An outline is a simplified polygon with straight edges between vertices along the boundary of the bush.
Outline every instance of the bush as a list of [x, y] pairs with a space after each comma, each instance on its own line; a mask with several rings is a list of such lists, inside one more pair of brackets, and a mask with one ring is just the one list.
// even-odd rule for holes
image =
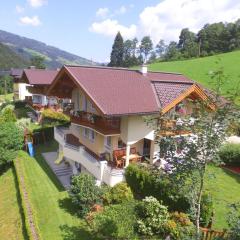
[[133, 200], [133, 195], [131, 190], [127, 185], [126, 183], [121, 183], [117, 184], [113, 187], [108, 190], [103, 196], [103, 200], [105, 204], [118, 204], [129, 201]]
[[12, 122], [6, 122], [0, 124], [0, 165], [3, 165], [14, 160], [15, 159], [17, 155], [17, 151], [22, 149], [23, 145], [23, 132]]
[[24, 101], [17, 101], [13, 104], [15, 104], [15, 109], [21, 108], [25, 108], [26, 106], [26, 102]]
[[210, 192], [206, 192], [204, 193], [203, 193], [201, 201], [201, 208], [200, 225], [203, 227], [207, 227], [212, 220], [213, 212], [214, 211], [213, 202], [212, 194]]
[[60, 112], [57, 112], [50, 109], [47, 109], [43, 111], [42, 114], [42, 115], [44, 118], [45, 119], [55, 120], [61, 122], [69, 122], [70, 120], [70, 118], [66, 115]]
[[71, 183], [70, 191], [69, 191], [71, 199], [74, 205], [78, 206], [80, 216], [86, 216], [86, 215], [90, 210], [93, 205], [100, 202], [102, 193], [101, 189], [97, 186], [96, 185], [94, 177], [88, 174], [83, 173], [77, 176], [73, 176]]
[[226, 144], [220, 149], [219, 154], [219, 156], [222, 162], [223, 161], [226, 165], [233, 166], [240, 166], [240, 144]]
[[175, 185], [172, 184], [167, 175], [157, 176], [151, 173], [151, 171], [146, 168], [138, 166], [139, 165], [130, 164], [125, 172], [126, 183], [127, 182], [135, 196], [141, 198], [148, 196], [152, 196], [163, 202], [163, 204], [168, 206], [170, 211], [176, 211], [185, 212], [189, 209], [190, 205], [187, 198], [184, 194], [179, 192]]
[[16, 123], [20, 129], [25, 130], [23, 129], [29, 128], [29, 127], [31, 123], [31, 119], [29, 118], [22, 118], [16, 121], [18, 122]]
[[163, 227], [167, 222], [169, 218], [169, 215], [167, 207], [163, 205], [155, 198], [150, 196], [151, 197], [147, 197], [141, 202], [136, 206], [136, 211], [138, 219], [137, 222], [137, 228], [138, 232], [142, 235], [147, 235], [151, 236], [155, 235], [164, 234], [164, 227]]
[[16, 116], [13, 109], [10, 107], [5, 107], [1, 112], [0, 117], [0, 121], [1, 123], [6, 122], [16, 122]]
[[105, 207], [104, 211], [100, 213], [95, 213], [92, 221], [90, 224], [93, 229], [96, 233], [96, 234], [100, 234], [102, 238], [107, 239], [136, 239], [137, 237], [134, 231], [135, 225], [136, 224], [135, 207], [136, 203], [133, 201], [129, 202], [126, 202], [122, 204], [113, 205]]

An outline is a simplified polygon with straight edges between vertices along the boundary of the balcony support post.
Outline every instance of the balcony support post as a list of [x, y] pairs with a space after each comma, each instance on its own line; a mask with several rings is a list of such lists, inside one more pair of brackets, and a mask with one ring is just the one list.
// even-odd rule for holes
[[129, 164], [129, 160], [130, 150], [131, 147], [130, 144], [127, 144], [126, 149], [126, 159], [125, 166], [126, 168]]

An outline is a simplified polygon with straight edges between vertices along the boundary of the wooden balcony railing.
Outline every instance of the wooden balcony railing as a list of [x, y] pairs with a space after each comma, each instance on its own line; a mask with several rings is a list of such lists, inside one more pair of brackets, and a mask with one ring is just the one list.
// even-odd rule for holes
[[94, 114], [81, 111], [77, 112], [75, 112], [71, 114], [70, 113], [71, 122], [77, 124], [93, 129], [105, 135], [116, 134], [120, 134], [120, 118], [104, 118], [100, 116]]
[[159, 136], [169, 136], [182, 135], [191, 134], [191, 132], [190, 130], [182, 129], [177, 127], [177, 121], [175, 120], [162, 120], [161, 125], [161, 129], [159, 133]]

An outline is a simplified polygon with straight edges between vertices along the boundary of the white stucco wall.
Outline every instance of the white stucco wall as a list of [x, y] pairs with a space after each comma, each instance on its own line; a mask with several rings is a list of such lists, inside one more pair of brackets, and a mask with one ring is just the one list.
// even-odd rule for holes
[[25, 100], [25, 97], [28, 96], [32, 96], [32, 94], [28, 92], [30, 91], [27, 90], [27, 86], [31, 86], [29, 84], [23, 83], [19, 83], [18, 85], [19, 99], [20, 100]]
[[151, 140], [154, 140], [154, 129], [147, 125], [142, 116], [127, 116], [121, 118], [121, 134], [120, 136], [123, 141], [127, 144], [131, 145], [135, 143], [144, 138]]

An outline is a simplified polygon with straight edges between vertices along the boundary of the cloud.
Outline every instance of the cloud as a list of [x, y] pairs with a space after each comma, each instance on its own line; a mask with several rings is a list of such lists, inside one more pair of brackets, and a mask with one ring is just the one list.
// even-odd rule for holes
[[230, 22], [234, 21], [238, 19], [240, 15], [240, 1], [228, 0], [177, 0], [165, 0], [154, 6], [150, 7], [146, 7], [141, 13], [139, 17], [140, 21], [138, 28], [139, 30], [138, 34], [141, 36], [146, 35], [150, 35], [155, 43], [162, 39], [167, 41], [174, 40], [178, 40], [181, 29], [186, 27], [195, 32], [199, 31], [206, 23], [211, 23], [223, 21], [224, 22]]
[[48, 0], [28, 0], [28, 2], [33, 8], [37, 8], [42, 6], [48, 3]]
[[106, 8], [99, 8], [96, 13], [96, 16], [99, 17], [103, 18], [107, 17], [107, 16], [109, 13], [109, 9], [105, 7]]
[[25, 9], [22, 7], [18, 5], [17, 4], [15, 8], [17, 13], [23, 13]]
[[114, 14], [125, 14], [127, 11], [127, 7], [123, 6], [122, 6], [114, 12], [116, 13]]
[[35, 27], [41, 25], [41, 21], [40, 21], [38, 16], [36, 16], [30, 17], [27, 16], [20, 18], [20, 24], [25, 25], [30, 25]]
[[94, 22], [89, 29], [92, 32], [99, 33], [97, 34], [102, 34], [106, 36], [114, 37], [117, 33], [119, 31], [120, 31], [123, 37], [126, 38], [132, 38], [135, 36], [136, 36], [137, 29], [136, 25], [133, 24], [129, 26], [128, 27], [123, 25], [119, 24], [117, 20], [105, 19], [107, 20], [105, 20], [101, 22]]

